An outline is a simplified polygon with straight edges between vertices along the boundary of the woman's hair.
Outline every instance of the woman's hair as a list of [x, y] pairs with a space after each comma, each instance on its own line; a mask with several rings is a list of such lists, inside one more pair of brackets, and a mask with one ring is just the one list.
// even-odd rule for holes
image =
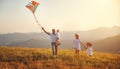
[[86, 45], [90, 47], [93, 45], [89, 42], [86, 42]]

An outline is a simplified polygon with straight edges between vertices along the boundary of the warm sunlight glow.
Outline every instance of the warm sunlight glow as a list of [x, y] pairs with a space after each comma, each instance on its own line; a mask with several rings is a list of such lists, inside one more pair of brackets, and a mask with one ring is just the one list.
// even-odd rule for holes
[[[35, 13], [37, 17], [37, 18], [43, 27], [44, 27], [48, 30], [51, 31], [52, 28], [57, 28], [61, 30], [62, 31], [72, 31], [83, 30], [87, 30], [94, 29], [100, 27], [105, 27], [120, 26], [120, 11], [119, 13], [120, 5], [119, 0], [36, 0], [40, 2], [40, 4], [37, 9]], [[21, 1], [23, 0], [18, 1], [14, 0], [12, 2], [8, 0], [3, 0], [1, 1], [0, 2], [0, 23], [0, 33], [4, 33], [19, 32], [40, 32], [40, 28], [39, 27], [36, 23], [34, 18], [32, 14], [25, 6], [29, 1], [27, 0]]]

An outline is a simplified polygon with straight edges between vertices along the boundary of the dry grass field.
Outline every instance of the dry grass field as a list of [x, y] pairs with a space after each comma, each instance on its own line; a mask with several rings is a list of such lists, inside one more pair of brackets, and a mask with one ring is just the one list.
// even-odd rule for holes
[[115, 54], [105, 53], [95, 52], [93, 56], [89, 57], [89, 55], [88, 57], [85, 51], [81, 51], [79, 56], [78, 56], [74, 54], [74, 50], [59, 50], [58, 52], [58, 56], [54, 57], [51, 53], [51, 49], [39, 48], [27, 48], [17, 47], [13, 47], [1, 46], [0, 49], [0, 69], [120, 69], [120, 54]]

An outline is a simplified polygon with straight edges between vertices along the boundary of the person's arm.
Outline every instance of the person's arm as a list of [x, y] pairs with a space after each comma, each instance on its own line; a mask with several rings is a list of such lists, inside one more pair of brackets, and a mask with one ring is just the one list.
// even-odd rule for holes
[[79, 40], [81, 44], [85, 47], [86, 50], [87, 48], [87, 46], [86, 46]]
[[50, 35], [49, 31], [48, 33], [42, 26], [42, 30], [47, 34]]
[[73, 44], [72, 49], [76, 48], [75, 47], [75, 40], [73, 40]]

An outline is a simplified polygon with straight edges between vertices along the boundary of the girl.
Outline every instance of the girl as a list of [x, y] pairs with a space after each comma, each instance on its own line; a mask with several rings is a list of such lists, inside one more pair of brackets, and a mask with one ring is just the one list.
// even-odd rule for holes
[[92, 45], [90, 42], [86, 42], [86, 47], [87, 45], [86, 50], [87, 54], [90, 56], [94, 55], [93, 54]]
[[81, 49], [80, 40], [79, 39], [79, 35], [77, 34], [75, 34], [74, 45], [74, 47], [76, 55], [79, 55], [79, 53]]

